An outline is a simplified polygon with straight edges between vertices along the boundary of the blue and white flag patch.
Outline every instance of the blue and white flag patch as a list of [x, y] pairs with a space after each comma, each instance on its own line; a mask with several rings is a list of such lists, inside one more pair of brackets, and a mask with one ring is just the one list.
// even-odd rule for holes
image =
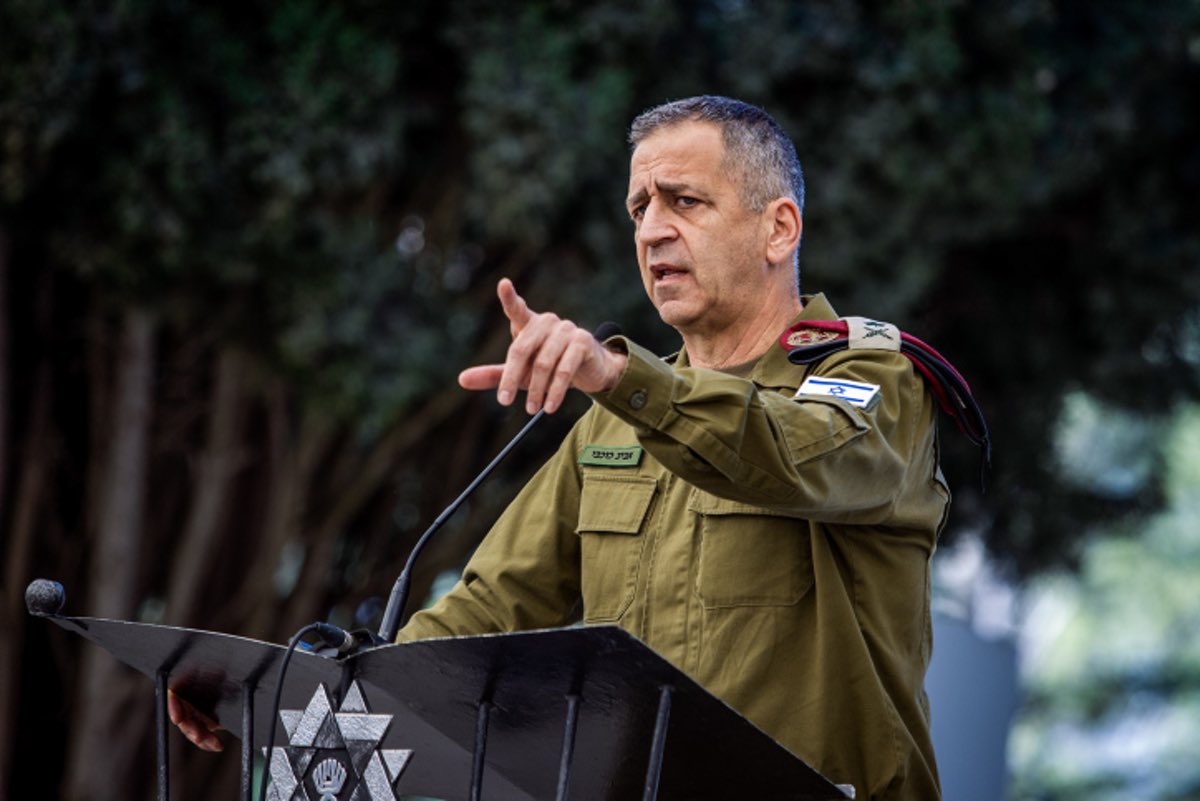
[[796, 391], [795, 399], [805, 396], [823, 396], [839, 398], [855, 406], [865, 409], [870, 409], [878, 402], [880, 395], [880, 386], [874, 384], [809, 376]]

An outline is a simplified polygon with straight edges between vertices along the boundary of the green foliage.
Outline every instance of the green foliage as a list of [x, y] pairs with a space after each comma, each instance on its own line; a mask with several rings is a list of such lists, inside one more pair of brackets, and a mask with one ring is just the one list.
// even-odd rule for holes
[[465, 200], [465, 211], [486, 236], [544, 244], [552, 227], [563, 221], [604, 212], [596, 189], [612, 189], [601, 181], [612, 173], [609, 165], [622, 163], [625, 149], [620, 133], [626, 125], [634, 74], [623, 62], [594, 57], [620, 30], [620, 19], [605, 12], [584, 11], [569, 25], [550, 21], [552, 9], [537, 3], [524, 5], [512, 16], [483, 16], [463, 11], [447, 33], [464, 57], [466, 74], [463, 88], [465, 133], [470, 139], [470, 190]]
[[[378, 205], [370, 196], [388, 190], [387, 178], [403, 167], [407, 115], [420, 113], [420, 103], [397, 103], [401, 55], [384, 30], [370, 30], [354, 6], [297, 1], [229, 11], [180, 3], [132, 2], [61, 17], [54, 2], [18, 7], [26, 16], [13, 31], [50, 52], [65, 40], [76, 61], [68, 67], [33, 59], [16, 84], [35, 87], [64, 72], [70, 77], [47, 85], [45, 101], [34, 92], [7, 94], [3, 121], [27, 122], [28, 135], [9, 137], [4, 186], [13, 212], [52, 204], [56, 211], [36, 220], [55, 259], [81, 275], [105, 304], [141, 303], [163, 308], [182, 332], [206, 331], [239, 340], [269, 357], [339, 416], [366, 415], [374, 424], [430, 387], [434, 354], [460, 342], [474, 327], [428, 303], [431, 292], [408, 292], [418, 281], [375, 223]], [[449, 318], [460, 336], [430, 344], [436, 326]], [[74, 116], [65, 122], [47, 109], [64, 98], [75, 101]], [[53, 157], [33, 158], [47, 148]]]
[[641, 297], [623, 214], [625, 125], [642, 107], [697, 91], [735, 94], [769, 107], [797, 140], [810, 185], [802, 266], [807, 291], [827, 290], [841, 311], [889, 318], [939, 346], [970, 378], [993, 425], [998, 457], [987, 497], [975, 489], [976, 454], [946, 436], [947, 465], [959, 500], [949, 535], [967, 525], [982, 530], [993, 551], [1024, 572], [1069, 561], [1088, 521], [1153, 508], [1155, 475], [1142, 493], [1119, 495], [1074, 483], [1046, 453], [1064, 396], [1078, 388], [1149, 415], [1200, 391], [1196, 356], [1200, 239], [1189, 214], [1200, 176], [1195, 117], [1200, 13], [1194, 3], [903, 3], [875, 7], [843, 2], [589, 4], [544, 0], [509, 9], [493, 4], [253, 2], [235, 8], [182, 2], [85, 3], [69, 12], [49, 0], [6, 3], [0, 74], [0, 196], [5, 223], [22, 257], [72, 272], [97, 306], [149, 305], [161, 311], [180, 339], [236, 340], [294, 383], [302, 400], [375, 433], [450, 380], [473, 346], [499, 330], [490, 288], [499, 274], [512, 274], [534, 302], [586, 321], [617, 317], [637, 338], [668, 351], [676, 344]]
[[[1139, 525], [1114, 527], [1086, 548], [1078, 576], [1050, 575], [1037, 579], [1028, 590], [1030, 641], [1024, 669], [1027, 698], [1013, 735], [1013, 798], [1104, 799], [1130, 798], [1161, 799], [1183, 798], [1200, 785], [1200, 769], [1195, 760], [1194, 745], [1200, 738], [1200, 625], [1195, 612], [1195, 578], [1200, 568], [1200, 431], [1200, 405], [1182, 407], [1163, 437], [1166, 499], [1165, 509]], [[1081, 433], [1106, 434], [1093, 419], [1080, 422]]]

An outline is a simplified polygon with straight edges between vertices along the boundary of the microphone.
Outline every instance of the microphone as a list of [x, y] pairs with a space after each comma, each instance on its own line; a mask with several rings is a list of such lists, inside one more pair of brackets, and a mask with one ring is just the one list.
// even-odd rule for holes
[[[544, 408], [539, 410], [467, 487], [434, 521], [417, 541], [393, 587], [377, 637], [378, 641], [385, 644], [394, 642], [399, 629], [400, 620], [407, 600], [413, 567], [418, 556], [431, 537], [462, 504], [545, 414]], [[598, 326], [593, 333], [595, 340], [602, 342], [621, 333], [620, 325], [607, 320]]]
[[39, 617], [57, 617], [65, 603], [66, 596], [63, 585], [55, 581], [44, 579], [36, 579], [27, 586], [25, 593], [25, 600], [28, 612], [32, 615]]
[[337, 655], [342, 655], [353, 651], [359, 643], [353, 634], [333, 624], [322, 622], [314, 624], [314, 631], [324, 644], [335, 651]]
[[593, 332], [593, 336], [597, 341], [602, 343], [606, 340], [614, 336], [620, 335], [622, 331], [621, 327], [616, 323], [612, 321], [606, 321], [599, 324]]

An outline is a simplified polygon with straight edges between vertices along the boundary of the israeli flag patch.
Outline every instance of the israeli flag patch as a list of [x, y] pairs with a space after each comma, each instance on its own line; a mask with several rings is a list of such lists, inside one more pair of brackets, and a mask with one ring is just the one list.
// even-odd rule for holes
[[880, 395], [880, 386], [874, 384], [810, 376], [799, 387], [794, 398], [800, 398], [806, 396], [823, 396], [839, 398], [855, 406], [868, 410], [878, 402]]

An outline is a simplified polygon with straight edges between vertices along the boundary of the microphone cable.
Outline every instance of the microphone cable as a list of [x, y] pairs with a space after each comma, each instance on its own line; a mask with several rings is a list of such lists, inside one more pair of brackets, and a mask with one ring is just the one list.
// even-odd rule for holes
[[282, 693], [286, 673], [292, 656], [298, 646], [303, 642], [302, 638], [314, 631], [329, 648], [341, 654], [352, 648], [355, 642], [353, 636], [333, 624], [318, 622], [305, 625], [290, 639], [278, 672], [277, 681], [271, 708], [271, 720], [268, 730], [265, 764], [260, 782], [258, 797], [261, 801], [266, 801], [266, 793], [273, 760], [274, 744], [280, 712]]

